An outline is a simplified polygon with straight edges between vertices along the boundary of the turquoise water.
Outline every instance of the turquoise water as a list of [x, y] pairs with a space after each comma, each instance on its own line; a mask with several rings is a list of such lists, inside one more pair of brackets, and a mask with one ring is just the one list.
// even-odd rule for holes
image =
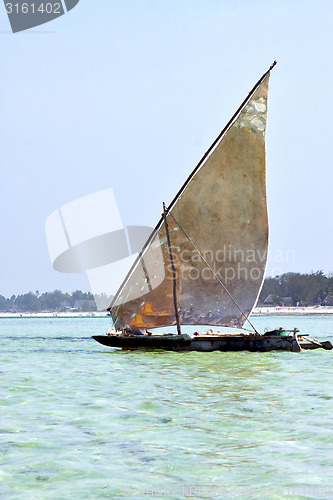
[[[332, 373], [333, 351], [316, 350], [299, 353], [277, 352], [266, 353], [126, 352], [101, 346], [91, 339], [91, 335], [104, 333], [109, 325], [108, 319], [92, 318], [64, 319], [0, 319], [2, 392], [0, 499], [39, 499], [166, 498], [239, 498], [278, 499], [333, 498], [333, 408]], [[252, 319], [258, 329], [296, 326], [316, 337], [333, 341], [333, 318], [323, 317], [264, 317]]]

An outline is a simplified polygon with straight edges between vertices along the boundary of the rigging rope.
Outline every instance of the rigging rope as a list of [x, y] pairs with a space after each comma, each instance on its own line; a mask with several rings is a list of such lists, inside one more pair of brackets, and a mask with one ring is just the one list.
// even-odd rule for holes
[[239, 310], [246, 320], [251, 326], [254, 330], [256, 334], [259, 334], [255, 327], [254, 326], [249, 319], [249, 314], [247, 315], [245, 314], [237, 302], [233, 297], [220, 279], [217, 275], [204, 257], [199, 250], [188, 236], [184, 230], [175, 218], [171, 212], [169, 212], [169, 216], [170, 215], [181, 230], [187, 239], [193, 247], [197, 252], [203, 261], [207, 266], [214, 276], [218, 282], [222, 287]]

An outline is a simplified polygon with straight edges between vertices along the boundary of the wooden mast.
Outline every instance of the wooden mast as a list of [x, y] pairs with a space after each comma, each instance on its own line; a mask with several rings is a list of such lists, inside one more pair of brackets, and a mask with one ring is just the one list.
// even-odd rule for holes
[[164, 201], [163, 203], [163, 215], [165, 226], [168, 246], [171, 265], [172, 269], [173, 277], [173, 298], [177, 328], [178, 335], [181, 335], [181, 330], [177, 303], [176, 272], [174, 264], [171, 246], [170, 238], [166, 216], [166, 209]]

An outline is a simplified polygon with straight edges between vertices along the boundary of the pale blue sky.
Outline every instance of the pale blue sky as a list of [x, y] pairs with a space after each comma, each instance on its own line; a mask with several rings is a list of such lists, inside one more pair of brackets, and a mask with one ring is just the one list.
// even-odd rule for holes
[[333, 75], [332, 61], [333, 3], [328, 0], [251, 0], [81, 0], [72, 11], [52, 22], [25, 32], [12, 34], [4, 7], [0, 7], [1, 87], [1, 230], [2, 234], [0, 294], [7, 296], [32, 291], [90, 289], [86, 275], [64, 274], [52, 270], [46, 243], [44, 227], [46, 217], [62, 205], [78, 198], [109, 187], [114, 190], [124, 225], [154, 225], [160, 216], [163, 200], [168, 204], [190, 172], [257, 80], [276, 58], [279, 63], [271, 74], [267, 139], [267, 184], [270, 225], [270, 256], [268, 274], [291, 271], [309, 272], [316, 270], [333, 271], [332, 189], [333, 185], [331, 127]]

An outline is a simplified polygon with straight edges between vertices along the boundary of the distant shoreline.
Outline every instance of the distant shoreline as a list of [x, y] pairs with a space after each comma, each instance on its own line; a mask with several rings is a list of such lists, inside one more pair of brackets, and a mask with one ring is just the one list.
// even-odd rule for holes
[[0, 312], [0, 319], [3, 318], [51, 318], [49, 319], [56, 318], [109, 318], [110, 316], [105, 312], [100, 312], [96, 311], [92, 312], [87, 312], [81, 311], [83, 312], [41, 312], [37, 313], [21, 312], [14, 313], [4, 312]]
[[265, 307], [255, 307], [251, 315], [252, 316], [268, 316], [291, 315], [297, 315], [301, 316], [314, 315], [333, 315], [333, 306], [322, 306], [300, 307]]
[[[320, 315], [333, 315], [333, 306], [314, 306], [312, 307], [255, 307], [251, 315], [252, 317], [259, 316], [276, 316], [295, 315], [299, 316]], [[0, 318], [68, 318], [110, 318], [107, 312], [98, 312], [46, 312], [34, 313], [22, 312], [12, 313], [0, 312]]]

